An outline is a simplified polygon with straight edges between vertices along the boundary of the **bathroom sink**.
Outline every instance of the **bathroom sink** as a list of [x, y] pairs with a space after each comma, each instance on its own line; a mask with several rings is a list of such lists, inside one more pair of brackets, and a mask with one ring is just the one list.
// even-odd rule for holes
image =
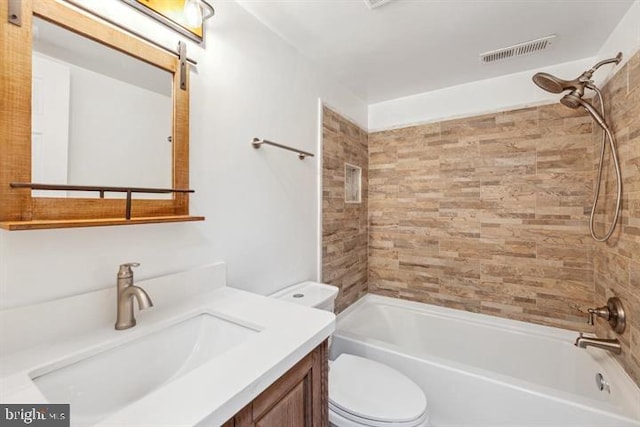
[[153, 391], [233, 348], [260, 331], [208, 314], [199, 314], [181, 322], [115, 347], [80, 359], [74, 358], [67, 363], [57, 364], [51, 368], [41, 369], [31, 374], [31, 378], [50, 403], [71, 403], [73, 424], [93, 424], [138, 400]]

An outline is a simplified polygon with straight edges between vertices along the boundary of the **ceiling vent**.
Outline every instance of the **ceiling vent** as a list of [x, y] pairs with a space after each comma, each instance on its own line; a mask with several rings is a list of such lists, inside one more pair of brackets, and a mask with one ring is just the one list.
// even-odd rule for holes
[[374, 9], [382, 6], [392, 1], [393, 0], [364, 0], [365, 3], [370, 9]]
[[[504, 48], [490, 51], [480, 54], [480, 59], [483, 64], [486, 64], [533, 53], [548, 49], [552, 45], [553, 41], [556, 37], [556, 35], [552, 35], [521, 43]], [[379, 0], [384, 1], [388, 0]]]

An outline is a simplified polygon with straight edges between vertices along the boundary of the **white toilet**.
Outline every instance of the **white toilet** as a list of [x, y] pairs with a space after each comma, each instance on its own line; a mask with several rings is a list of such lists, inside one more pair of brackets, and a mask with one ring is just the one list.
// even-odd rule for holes
[[[375, 361], [349, 354], [341, 354], [333, 361], [329, 361], [329, 424], [336, 427], [428, 427], [427, 400], [422, 390], [406, 376], [391, 367]], [[338, 287], [312, 282], [304, 282], [284, 289], [272, 295], [272, 297], [333, 312], [335, 299], [338, 293]]]

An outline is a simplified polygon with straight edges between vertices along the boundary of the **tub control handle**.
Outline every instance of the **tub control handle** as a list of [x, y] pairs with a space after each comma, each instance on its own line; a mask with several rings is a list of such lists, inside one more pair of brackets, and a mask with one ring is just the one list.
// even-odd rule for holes
[[594, 321], [595, 317], [600, 317], [606, 320], [609, 320], [610, 314], [609, 310], [607, 306], [602, 306], [604, 307], [594, 308], [589, 308], [588, 311], [588, 324], [590, 325], [594, 325]]
[[593, 326], [595, 317], [600, 317], [608, 321], [611, 328], [620, 335], [624, 331], [626, 324], [626, 315], [621, 300], [617, 297], [612, 297], [607, 300], [607, 305], [599, 308], [588, 308], [588, 324]]

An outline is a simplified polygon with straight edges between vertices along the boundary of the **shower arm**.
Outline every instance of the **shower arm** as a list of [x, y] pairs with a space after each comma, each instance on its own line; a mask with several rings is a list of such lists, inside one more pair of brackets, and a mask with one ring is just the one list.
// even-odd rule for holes
[[591, 79], [596, 70], [603, 66], [612, 63], [619, 64], [622, 58], [622, 52], [619, 52], [616, 57], [603, 60], [594, 65], [593, 67], [583, 73], [578, 79], [581, 82], [585, 83], [588, 88], [593, 90], [593, 82]]
[[622, 52], [619, 52], [616, 56], [616, 57], [603, 60], [599, 62], [595, 65], [589, 70], [588, 71], [592, 74], [599, 68], [604, 65], [611, 63], [619, 64], [622, 58]]

